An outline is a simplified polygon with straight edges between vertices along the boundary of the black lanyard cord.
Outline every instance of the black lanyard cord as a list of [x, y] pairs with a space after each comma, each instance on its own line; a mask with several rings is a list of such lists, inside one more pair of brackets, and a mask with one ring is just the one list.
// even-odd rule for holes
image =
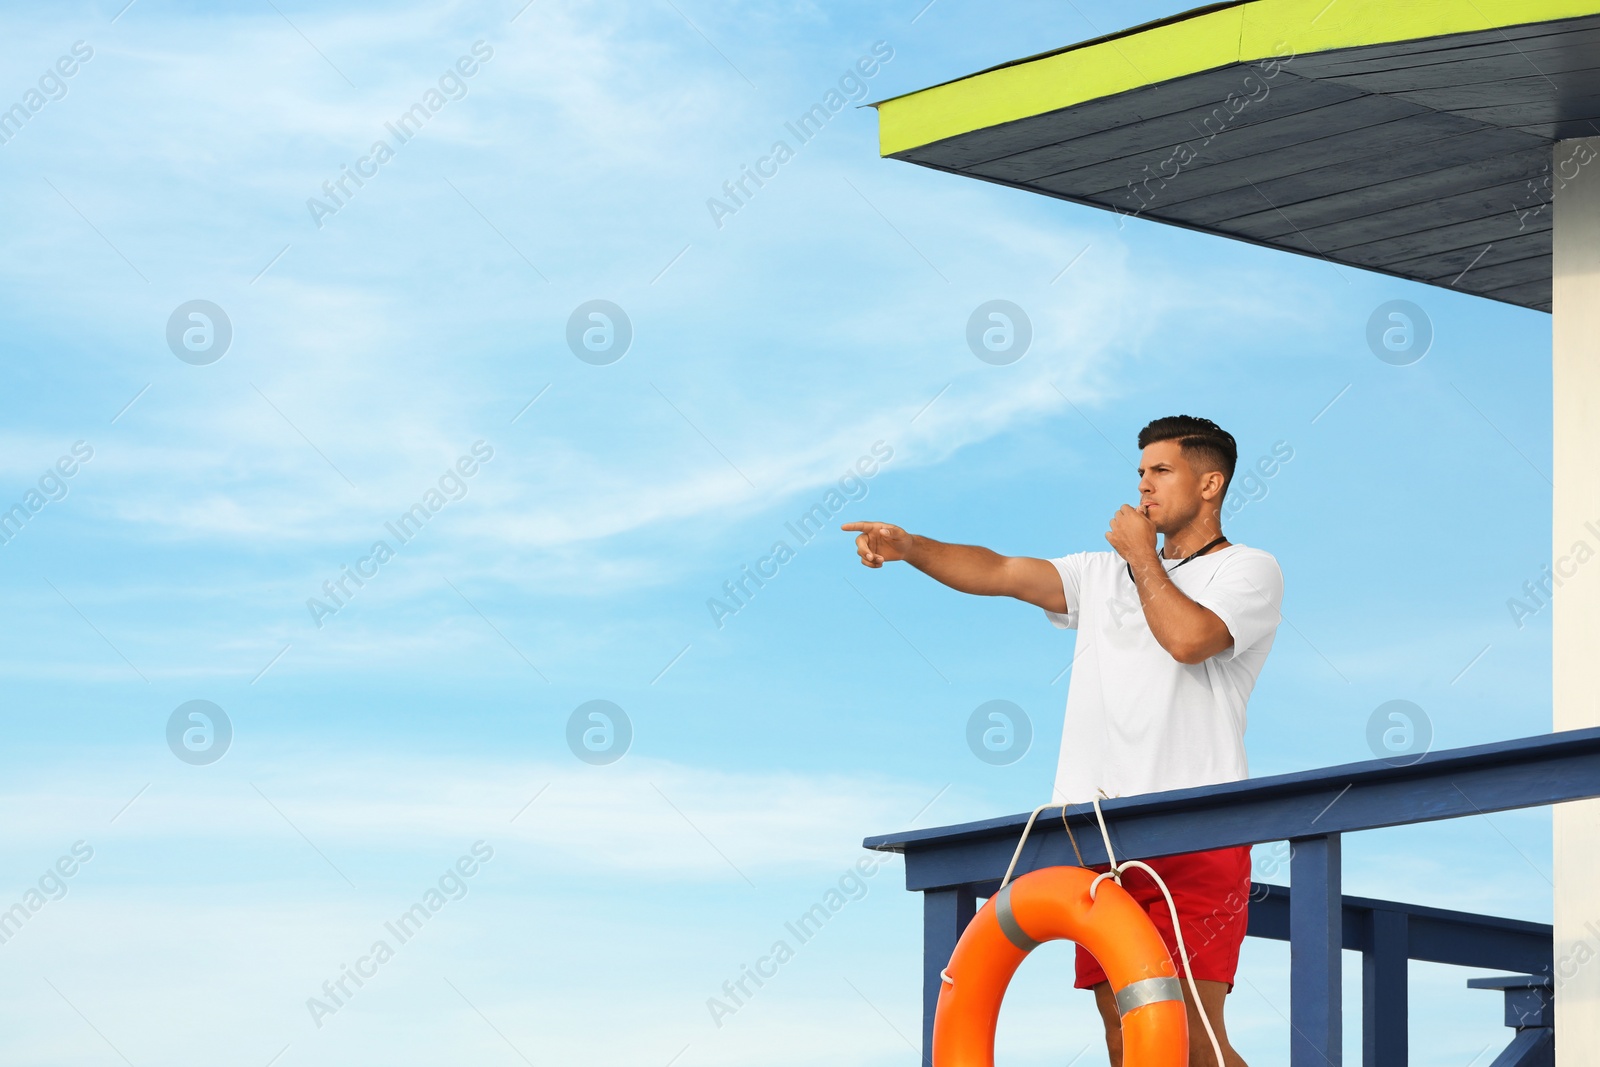
[[[1227, 540], [1226, 536], [1219, 536], [1199, 550], [1188, 556], [1167, 572], [1169, 574], [1193, 559], [1206, 553], [1211, 549]], [[1135, 582], [1130, 562], [1126, 567], [1130, 580]]]

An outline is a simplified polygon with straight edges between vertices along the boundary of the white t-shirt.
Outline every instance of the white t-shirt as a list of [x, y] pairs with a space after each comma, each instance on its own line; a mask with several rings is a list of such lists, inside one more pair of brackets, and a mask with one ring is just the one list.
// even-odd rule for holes
[[1272, 645], [1280, 618], [1283, 578], [1271, 553], [1235, 543], [1177, 566], [1182, 560], [1162, 560], [1178, 590], [1222, 619], [1234, 639], [1232, 646], [1196, 665], [1181, 664], [1156, 641], [1148, 625], [1124, 559], [1114, 551], [1081, 552], [1050, 560], [1061, 575], [1068, 613], [1044, 612], [1056, 627], [1078, 629], [1055, 786], [1055, 803], [1088, 803], [1102, 788], [1108, 796], [1124, 796], [1238, 780], [1249, 776], [1244, 743], [1247, 701]]

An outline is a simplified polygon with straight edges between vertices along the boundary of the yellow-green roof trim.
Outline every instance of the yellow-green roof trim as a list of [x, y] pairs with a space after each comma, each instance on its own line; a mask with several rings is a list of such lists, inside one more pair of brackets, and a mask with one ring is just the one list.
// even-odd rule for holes
[[1600, 0], [1412, 0], [1402, 5], [1389, 0], [1252, 0], [1229, 7], [1211, 8], [1031, 59], [984, 71], [950, 82], [878, 102], [881, 156], [889, 156], [952, 137], [1235, 64], [1493, 30], [1600, 14]]

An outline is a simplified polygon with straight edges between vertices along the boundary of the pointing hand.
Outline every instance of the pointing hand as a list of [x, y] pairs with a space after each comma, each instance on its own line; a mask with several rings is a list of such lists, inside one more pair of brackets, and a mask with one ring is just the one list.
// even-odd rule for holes
[[841, 529], [847, 531], [860, 531], [856, 541], [856, 546], [863, 565], [876, 569], [881, 567], [885, 561], [905, 560], [913, 544], [913, 536], [897, 526], [879, 522], [855, 522], [841, 525]]

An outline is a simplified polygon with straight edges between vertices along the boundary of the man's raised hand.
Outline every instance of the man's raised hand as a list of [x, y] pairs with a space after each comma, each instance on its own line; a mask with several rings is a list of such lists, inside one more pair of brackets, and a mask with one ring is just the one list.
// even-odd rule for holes
[[855, 522], [841, 525], [841, 529], [847, 531], [859, 531], [856, 546], [863, 565], [879, 569], [885, 561], [905, 560], [913, 544], [913, 536], [897, 526], [879, 522]]

